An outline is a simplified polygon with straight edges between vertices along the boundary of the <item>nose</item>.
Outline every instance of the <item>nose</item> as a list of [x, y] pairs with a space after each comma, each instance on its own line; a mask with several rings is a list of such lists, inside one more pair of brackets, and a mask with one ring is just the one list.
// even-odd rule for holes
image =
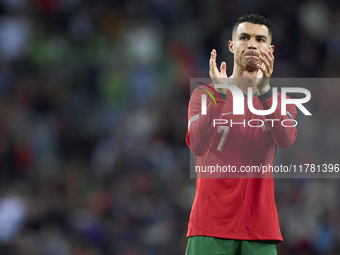
[[250, 40], [248, 42], [248, 49], [257, 49], [256, 45], [256, 41], [255, 38], [250, 38]]

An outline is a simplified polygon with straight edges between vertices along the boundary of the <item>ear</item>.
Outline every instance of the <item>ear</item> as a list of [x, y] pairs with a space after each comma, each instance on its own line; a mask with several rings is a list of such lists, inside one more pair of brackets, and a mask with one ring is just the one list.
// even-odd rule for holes
[[274, 52], [274, 45], [270, 45], [270, 47], [269, 48], [272, 53]]
[[234, 53], [234, 46], [233, 41], [229, 40], [228, 43], [228, 47], [230, 52], [233, 53]]

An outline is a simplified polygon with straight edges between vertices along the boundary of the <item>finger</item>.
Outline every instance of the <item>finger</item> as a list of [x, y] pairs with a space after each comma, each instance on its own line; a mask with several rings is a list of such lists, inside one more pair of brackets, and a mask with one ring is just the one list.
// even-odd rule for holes
[[257, 74], [257, 78], [263, 78], [263, 73], [259, 67]]
[[264, 64], [258, 64], [257, 67], [261, 70], [263, 75], [262, 78], [267, 78], [268, 76], [267, 70]]
[[259, 56], [259, 57], [263, 64], [266, 69], [266, 72], [270, 72], [270, 64], [267, 59], [262, 56]]
[[270, 64], [270, 68], [273, 69], [274, 56], [273, 55], [269, 49], [268, 51], [264, 51], [262, 52], [264, 56], [265, 56]]
[[269, 51], [262, 51], [262, 53], [267, 59], [268, 57], [269, 62], [270, 60], [271, 62], [272, 58], [269, 54]]
[[269, 73], [272, 73], [273, 67], [273, 60], [271, 56], [270, 56], [268, 52], [263, 51], [262, 54], [263, 52], [262, 58], [260, 55], [260, 58], [266, 66]]
[[272, 52], [273, 51], [268, 50], [268, 53], [270, 57], [274, 60], [274, 56]]
[[269, 63], [273, 61], [272, 58], [268, 53], [269, 52], [263, 51], [262, 50], [262, 55], [267, 61]]
[[209, 64], [210, 68], [210, 73], [214, 78], [218, 72], [218, 71], [216, 63], [216, 52], [214, 49], [211, 53]]
[[273, 51], [268, 50], [268, 53], [272, 60], [271, 63], [271, 68], [273, 69], [274, 62], [275, 58], [272, 52]]
[[215, 63], [216, 65], [216, 57], [217, 55], [216, 50], [213, 49], [211, 52], [210, 61], [210, 63]]
[[227, 67], [226, 62], [223, 61], [221, 64], [220, 68], [221, 72], [222, 75], [226, 76], [226, 71]]
[[215, 62], [216, 62], [217, 56], [217, 52], [214, 48], [212, 51], [212, 56]]

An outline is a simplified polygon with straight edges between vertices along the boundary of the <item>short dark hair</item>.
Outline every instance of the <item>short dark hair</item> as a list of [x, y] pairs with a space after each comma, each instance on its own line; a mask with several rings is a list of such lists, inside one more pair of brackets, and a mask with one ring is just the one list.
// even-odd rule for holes
[[238, 20], [234, 26], [232, 32], [232, 34], [234, 34], [241, 23], [247, 22], [255, 24], [265, 25], [268, 29], [270, 37], [271, 35], [272, 37], [271, 27], [272, 29], [272, 24], [267, 19], [260, 15], [256, 14], [248, 14], [238, 18]]

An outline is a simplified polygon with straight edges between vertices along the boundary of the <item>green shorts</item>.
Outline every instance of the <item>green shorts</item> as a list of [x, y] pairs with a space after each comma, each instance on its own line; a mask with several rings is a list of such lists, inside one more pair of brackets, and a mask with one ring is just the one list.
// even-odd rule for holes
[[276, 241], [272, 240], [260, 241], [253, 241], [239, 240], [225, 239], [203, 236], [194, 236], [188, 238], [188, 243], [186, 251], [186, 255], [277, 255], [276, 245]]

